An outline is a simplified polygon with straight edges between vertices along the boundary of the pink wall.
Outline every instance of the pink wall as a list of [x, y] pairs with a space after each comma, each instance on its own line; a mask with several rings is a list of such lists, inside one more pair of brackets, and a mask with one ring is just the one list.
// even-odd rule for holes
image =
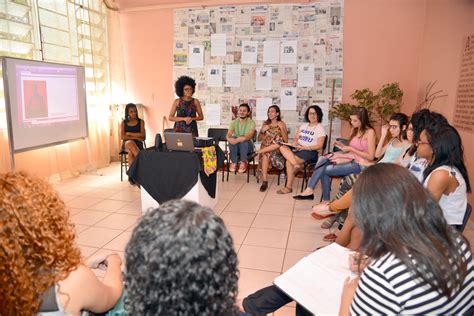
[[[426, 84], [431, 81], [438, 80], [433, 91], [441, 90], [448, 96], [436, 100], [430, 109], [440, 112], [452, 123], [460, 66], [460, 59], [464, 36], [474, 33], [474, 0], [431, 0], [427, 2], [425, 25], [425, 30], [419, 64], [418, 87], [418, 93], [420, 100], [424, 97]], [[474, 134], [460, 131], [465, 151], [466, 162], [471, 183], [474, 184], [474, 144]], [[469, 202], [474, 206], [474, 195], [470, 193]]]
[[154, 143], [154, 134], [162, 130], [162, 119], [164, 115], [168, 115], [174, 96], [173, 79], [173, 9], [163, 9], [161, 10], [128, 12], [120, 15], [120, 22], [125, 64], [125, 76], [127, 84], [127, 94], [131, 101], [144, 104], [147, 128], [147, 133], [150, 144]]
[[[350, 94], [356, 89], [370, 88], [376, 90], [386, 83], [398, 81], [404, 92], [404, 104], [401, 109], [409, 115], [420, 101], [427, 82], [431, 80], [438, 80], [438, 87], [449, 93], [448, 97], [436, 103], [432, 109], [442, 112], [451, 120], [453, 113], [453, 107], [458, 75], [461, 38], [470, 32], [474, 33], [474, 1], [468, 0], [345, 0], [344, 38], [344, 57], [343, 101], [348, 103]], [[173, 37], [173, 9], [162, 9], [158, 10], [124, 12], [120, 14], [127, 83], [127, 91], [134, 101], [147, 105], [147, 123], [153, 134], [161, 130], [162, 116], [168, 114], [173, 97], [172, 53]], [[472, 156], [474, 152], [472, 134], [461, 133], [466, 149], [466, 157]], [[470, 175], [474, 180], [474, 162], [470, 161], [468, 165]], [[473, 203], [472, 194], [469, 200]]]

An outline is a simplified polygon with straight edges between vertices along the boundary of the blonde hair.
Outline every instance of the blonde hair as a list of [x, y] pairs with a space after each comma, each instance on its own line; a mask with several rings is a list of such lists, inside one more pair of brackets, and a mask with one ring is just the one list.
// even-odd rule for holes
[[0, 309], [1, 315], [31, 315], [37, 312], [41, 304], [40, 295], [64, 278], [80, 264], [80, 250], [74, 245], [75, 235], [74, 227], [69, 221], [69, 215], [64, 203], [53, 189], [44, 181], [28, 175], [23, 172], [0, 175]]

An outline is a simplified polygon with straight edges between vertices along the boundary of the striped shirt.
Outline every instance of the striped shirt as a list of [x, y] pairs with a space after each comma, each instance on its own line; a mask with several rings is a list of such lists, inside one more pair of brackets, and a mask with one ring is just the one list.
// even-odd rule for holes
[[465, 312], [474, 306], [474, 271], [472, 255], [466, 244], [462, 243], [462, 251], [468, 263], [467, 267], [468, 273], [461, 288], [457, 291], [449, 302], [447, 297], [432, 289], [420, 278], [415, 277], [400, 260], [390, 253], [375, 261], [366, 268], [361, 276], [351, 307], [351, 315], [381, 315], [404, 314], [459, 314]]

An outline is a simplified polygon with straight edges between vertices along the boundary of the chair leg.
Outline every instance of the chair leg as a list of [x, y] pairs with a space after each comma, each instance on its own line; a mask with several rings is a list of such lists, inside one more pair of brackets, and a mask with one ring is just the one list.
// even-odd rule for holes
[[306, 170], [306, 166], [304, 164], [303, 167], [303, 178], [302, 182], [301, 191], [302, 192], [304, 191], [305, 183], [307, 176]]

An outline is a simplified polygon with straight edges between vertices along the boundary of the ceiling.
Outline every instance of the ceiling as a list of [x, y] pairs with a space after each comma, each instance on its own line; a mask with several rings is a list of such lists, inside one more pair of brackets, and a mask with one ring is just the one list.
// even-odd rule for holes
[[117, 5], [121, 11], [128, 11], [143, 10], [163, 8], [173, 8], [188, 7], [203, 6], [226, 5], [237, 4], [241, 5], [248, 4], [252, 4], [279, 3], [309, 3], [311, 0], [276, 0], [272, 1], [246, 0], [209, 0], [205, 1], [201, 0], [108, 0], [107, 3]]

